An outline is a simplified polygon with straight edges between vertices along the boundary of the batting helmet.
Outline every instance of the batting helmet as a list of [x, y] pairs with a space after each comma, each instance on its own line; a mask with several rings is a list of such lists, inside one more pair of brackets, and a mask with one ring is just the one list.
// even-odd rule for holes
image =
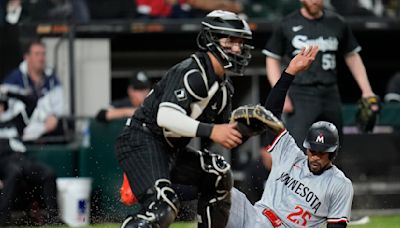
[[[251, 58], [250, 50], [254, 47], [245, 43], [245, 42], [252, 39], [252, 33], [246, 21], [242, 19], [236, 14], [228, 11], [218, 10], [214, 10], [205, 17], [202, 22], [202, 28], [198, 35], [197, 40], [198, 47], [202, 50], [211, 52], [218, 60], [222, 64], [224, 68], [236, 74], [243, 75], [244, 67], [247, 66]], [[244, 40], [240, 47], [242, 51], [238, 54], [232, 52], [221, 46], [219, 40], [222, 38], [228, 38], [231, 37], [241, 38]]]
[[338, 146], [339, 144], [339, 140], [338, 131], [334, 124], [324, 121], [320, 121], [313, 124], [309, 129], [306, 137], [303, 143], [303, 147], [314, 151], [321, 152], [327, 152], [331, 153], [329, 157], [332, 161], [336, 155]]

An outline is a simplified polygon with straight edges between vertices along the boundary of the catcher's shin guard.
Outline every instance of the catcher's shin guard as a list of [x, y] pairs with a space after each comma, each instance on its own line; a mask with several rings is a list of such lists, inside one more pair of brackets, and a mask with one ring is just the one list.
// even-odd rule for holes
[[198, 151], [200, 154], [201, 167], [204, 173], [203, 177], [201, 181], [201, 185], [199, 188], [201, 195], [198, 202], [198, 217], [199, 221], [198, 228], [208, 228], [225, 227], [228, 220], [230, 207], [231, 203], [230, 198], [230, 191], [233, 185], [232, 172], [231, 174], [230, 165], [226, 162], [222, 156], [205, 152]]
[[155, 184], [156, 195], [156, 199], [146, 208], [140, 213], [134, 216], [127, 217], [120, 228], [168, 228], [174, 221], [178, 213], [179, 207], [179, 201], [177, 196], [173, 189], [170, 187], [171, 183], [168, 179], [158, 179]]

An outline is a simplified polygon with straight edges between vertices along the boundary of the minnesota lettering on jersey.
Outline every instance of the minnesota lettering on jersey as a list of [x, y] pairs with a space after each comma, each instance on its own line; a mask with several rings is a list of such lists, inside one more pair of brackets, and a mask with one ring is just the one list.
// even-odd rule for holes
[[309, 203], [310, 207], [314, 210], [314, 213], [316, 213], [321, 205], [321, 202], [315, 193], [311, 191], [309, 187], [305, 186], [304, 184], [297, 180], [292, 177], [290, 177], [288, 173], [283, 172], [280, 177], [275, 180], [277, 181], [281, 181], [285, 186], [296, 194], [300, 196], [305, 199], [306, 202]]

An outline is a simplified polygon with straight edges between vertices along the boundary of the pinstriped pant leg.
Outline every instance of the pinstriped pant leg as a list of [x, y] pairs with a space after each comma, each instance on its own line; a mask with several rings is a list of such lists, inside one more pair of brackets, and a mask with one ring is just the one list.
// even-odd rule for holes
[[116, 145], [116, 153], [118, 161], [124, 172], [126, 173], [133, 192], [140, 200], [140, 196], [150, 188], [154, 186], [155, 181], [162, 178], [169, 179], [170, 177], [170, 148], [150, 133], [143, 131], [139, 126], [132, 126], [130, 127], [126, 127], [118, 138]]

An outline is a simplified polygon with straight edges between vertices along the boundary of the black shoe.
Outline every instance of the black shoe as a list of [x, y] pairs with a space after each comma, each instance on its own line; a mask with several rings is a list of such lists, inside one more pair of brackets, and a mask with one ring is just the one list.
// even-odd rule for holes
[[156, 226], [152, 224], [148, 221], [143, 219], [137, 218], [130, 216], [128, 216], [125, 220], [121, 226], [123, 228], [156, 228]]

